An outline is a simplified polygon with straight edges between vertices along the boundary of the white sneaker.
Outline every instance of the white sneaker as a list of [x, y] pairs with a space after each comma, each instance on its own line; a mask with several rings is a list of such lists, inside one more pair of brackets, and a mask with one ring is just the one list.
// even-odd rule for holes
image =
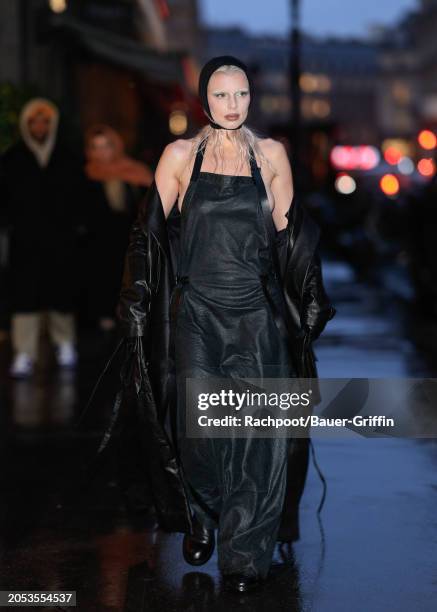
[[32, 358], [26, 353], [18, 353], [15, 357], [9, 371], [10, 376], [18, 378], [22, 378], [29, 377], [33, 372], [33, 368], [34, 366]]
[[71, 368], [75, 367], [77, 363], [77, 354], [75, 349], [72, 343], [63, 343], [57, 348], [56, 355], [58, 364], [62, 367]]

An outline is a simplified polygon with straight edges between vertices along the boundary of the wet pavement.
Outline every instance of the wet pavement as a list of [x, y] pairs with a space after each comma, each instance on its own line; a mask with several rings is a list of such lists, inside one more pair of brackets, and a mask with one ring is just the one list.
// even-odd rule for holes
[[[181, 553], [182, 535], [166, 534], [156, 529], [152, 516], [134, 516], [125, 509], [115, 483], [115, 467], [109, 458], [91, 482], [82, 479], [83, 468], [98, 440], [100, 414], [88, 414], [87, 426], [77, 431], [71, 427], [82, 411], [98, 373], [115, 342], [84, 331], [80, 341], [80, 364], [75, 374], [55, 370], [51, 351], [45, 347], [43, 366], [30, 381], [9, 382], [5, 374], [9, 356], [7, 343], [0, 344], [0, 427], [2, 461], [0, 515], [0, 589], [75, 590], [80, 611], [158, 611], [273, 610], [331, 612], [436, 612], [437, 604], [437, 440], [429, 439], [412, 440], [383, 438], [313, 439], [316, 457], [327, 482], [327, 498], [320, 516], [316, 513], [322, 492], [321, 482], [312, 462], [301, 506], [301, 539], [290, 547], [277, 548], [271, 581], [259, 593], [239, 596], [222, 592], [215, 556], [197, 571], [184, 563]], [[320, 377], [436, 377], [435, 356], [418, 351], [407, 335], [408, 316], [389, 290], [357, 284], [349, 268], [344, 263], [324, 262], [325, 283], [338, 312], [315, 347]], [[105, 400], [98, 402], [99, 410], [106, 410]]]

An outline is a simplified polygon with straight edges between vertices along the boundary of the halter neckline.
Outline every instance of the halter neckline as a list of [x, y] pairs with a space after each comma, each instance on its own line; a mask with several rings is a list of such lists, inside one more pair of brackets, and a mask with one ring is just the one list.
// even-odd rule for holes
[[228, 179], [248, 179], [252, 180], [253, 179], [252, 175], [240, 175], [224, 174], [212, 172], [204, 171], [200, 171], [199, 174], [200, 175], [217, 176], [222, 177]]
[[190, 182], [197, 181], [198, 177], [202, 174], [214, 177], [214, 176], [221, 177], [224, 179], [249, 179], [256, 184], [258, 175], [260, 173], [260, 169], [257, 165], [252, 147], [249, 146], [251, 175], [237, 175], [214, 173], [216, 172], [201, 171], [201, 167], [203, 160], [205, 148], [201, 148], [197, 151]]

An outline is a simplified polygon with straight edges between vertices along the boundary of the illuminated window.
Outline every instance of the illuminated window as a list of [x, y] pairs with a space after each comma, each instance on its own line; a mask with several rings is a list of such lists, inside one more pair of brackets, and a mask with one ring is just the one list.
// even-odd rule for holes
[[320, 75], [308, 73], [303, 73], [300, 78], [300, 86], [302, 90], [306, 93], [323, 92], [327, 92], [331, 90], [331, 80], [325, 75]]
[[404, 83], [400, 81], [396, 81], [392, 86], [392, 93], [394, 100], [400, 104], [404, 105], [408, 104], [411, 100], [411, 91], [409, 87]]
[[324, 75], [320, 75], [318, 78], [319, 90], [321, 92], [327, 92], [331, 90], [331, 81], [328, 77]]
[[303, 91], [310, 93], [316, 91], [317, 83], [317, 81], [314, 75], [307, 73], [305, 73], [301, 75], [300, 80], [300, 86]]
[[308, 97], [304, 97], [301, 101], [301, 110], [303, 117], [309, 119], [313, 117], [313, 113], [312, 106], [313, 102], [312, 98]]
[[314, 100], [312, 104], [312, 112], [314, 116], [320, 118], [324, 118], [328, 117], [331, 111], [331, 108], [330, 103], [324, 100]]
[[290, 100], [287, 96], [283, 95], [263, 95], [260, 100], [260, 107], [263, 112], [267, 114], [281, 113], [285, 113], [289, 112], [291, 105]]

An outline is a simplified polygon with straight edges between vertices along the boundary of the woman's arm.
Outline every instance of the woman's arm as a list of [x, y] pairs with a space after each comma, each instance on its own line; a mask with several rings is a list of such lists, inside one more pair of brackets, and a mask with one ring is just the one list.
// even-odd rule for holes
[[275, 204], [272, 215], [277, 231], [281, 231], [287, 227], [287, 219], [286, 214], [290, 209], [294, 194], [292, 171], [286, 150], [283, 144], [279, 141], [271, 140], [269, 147], [269, 158], [276, 171], [276, 173], [272, 180], [270, 187], [275, 200]]
[[179, 139], [166, 146], [162, 154], [156, 169], [155, 176], [156, 185], [161, 198], [165, 216], [167, 218], [177, 199], [179, 194], [180, 184], [180, 177], [187, 160], [190, 149], [189, 141], [181, 139]]

